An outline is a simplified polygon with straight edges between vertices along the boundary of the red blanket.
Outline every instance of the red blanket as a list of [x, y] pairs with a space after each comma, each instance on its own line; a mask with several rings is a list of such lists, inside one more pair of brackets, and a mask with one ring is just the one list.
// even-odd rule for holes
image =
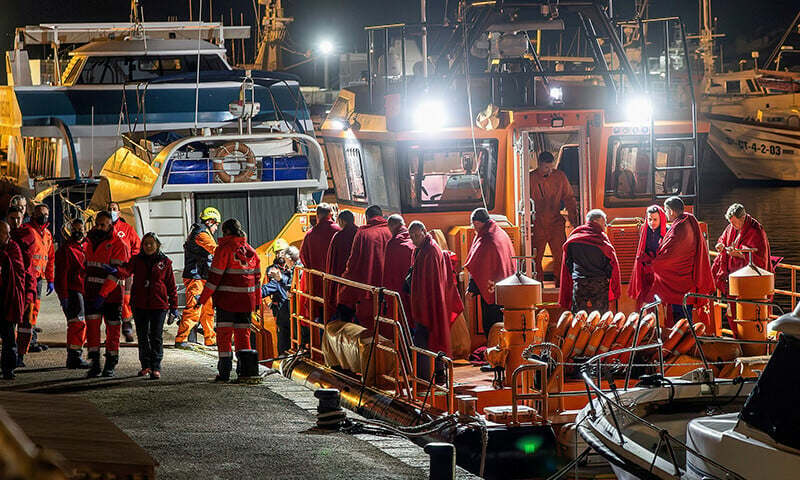
[[[631, 275], [630, 282], [628, 289], [628, 296], [636, 300], [638, 305], [646, 304], [654, 299], [651, 290], [654, 278], [653, 279], [652, 263], [654, 256], [645, 251], [648, 232], [650, 231], [650, 227], [646, 223], [642, 227], [633, 270]], [[654, 206], [658, 211], [660, 219], [659, 233], [662, 240], [666, 234], [667, 221], [665, 212], [661, 206]]]
[[[333, 236], [342, 229], [329, 218], [323, 220], [319, 220], [315, 226], [305, 235], [300, 251], [300, 260], [305, 267], [324, 272], [326, 271], [326, 263], [329, 249]], [[321, 277], [314, 277], [312, 284], [313, 290], [310, 292], [315, 295], [321, 295], [323, 282]]]
[[[721, 243], [726, 247], [731, 247], [735, 249], [746, 248], [754, 248], [758, 250], [752, 253], [752, 258], [755, 265], [768, 271], [772, 271], [772, 266], [770, 260], [770, 246], [765, 232], [761, 224], [748, 214], [745, 218], [744, 224], [741, 231], [737, 231], [730, 223], [716, 243]], [[712, 272], [716, 286], [724, 295], [728, 296], [728, 275], [748, 265], [748, 255], [744, 253], [744, 258], [735, 257], [723, 250], [715, 259], [712, 266]]]
[[508, 235], [492, 220], [488, 220], [480, 231], [476, 232], [476, 236], [471, 246], [465, 263], [465, 267], [478, 285], [482, 298], [489, 304], [495, 304], [495, 296], [493, 287], [490, 287], [490, 282], [497, 282], [513, 274], [516, 271], [513, 258], [515, 254], [513, 245]]
[[411, 302], [412, 314], [418, 324], [425, 326], [429, 331], [427, 350], [435, 352], [441, 351], [452, 357], [452, 347], [450, 333], [454, 289], [450, 283], [452, 271], [447, 259], [438, 245], [429, 234], [414, 253], [414, 259], [411, 286]]
[[621, 288], [620, 271], [616, 254], [613, 246], [601, 227], [593, 222], [587, 222], [573, 230], [563, 246], [563, 255], [564, 261], [561, 267], [561, 280], [559, 296], [559, 304], [566, 309], [570, 309], [572, 305], [573, 289], [573, 279], [566, 262], [568, 246], [573, 243], [579, 243], [598, 247], [609, 260], [612, 270], [612, 275], [610, 279], [608, 297], [610, 302], [620, 297]]
[[[409, 236], [408, 229], [403, 225], [394, 236], [389, 241], [386, 246], [382, 277], [383, 279], [383, 286], [388, 289], [399, 293], [408, 319], [408, 327], [413, 328], [414, 324], [409, 302], [409, 295], [404, 291], [403, 286], [407, 274], [412, 262], [412, 258], [415, 247]], [[390, 313], [394, 306], [391, 302], [388, 305]]]
[[[665, 304], [682, 304], [684, 295], [689, 292], [704, 294], [710, 294], [714, 288], [707, 246], [699, 224], [694, 216], [686, 212], [677, 217], [663, 239], [652, 263], [654, 275], [654, 280], [652, 292], [660, 297]], [[686, 303], [693, 304], [705, 303], [690, 298]]]
[[[391, 235], [387, 227], [387, 223], [383, 216], [371, 218], [366, 224], [360, 227], [354, 238], [352, 250], [342, 277], [357, 282], [373, 286], [381, 286], [385, 249]], [[363, 290], [352, 287], [340, 286], [338, 290], [338, 303], [357, 311], [356, 315], [361, 325], [371, 330], [374, 326], [374, 313], [371, 296]]]

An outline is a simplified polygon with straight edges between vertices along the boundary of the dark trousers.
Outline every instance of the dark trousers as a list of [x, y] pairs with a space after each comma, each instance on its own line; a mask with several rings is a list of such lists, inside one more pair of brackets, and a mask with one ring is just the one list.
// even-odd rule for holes
[[482, 324], [485, 335], [488, 337], [492, 326], [496, 323], [503, 322], [503, 317], [502, 306], [495, 304], [488, 304], [481, 295], [480, 297], [482, 314]]
[[[417, 323], [414, 330], [413, 337], [414, 346], [427, 350], [429, 341], [429, 330], [424, 326], [418, 323]], [[418, 377], [428, 380], [432, 377], [432, 373], [430, 370], [430, 359], [426, 356], [418, 356], [417, 365], [417, 373]], [[436, 369], [443, 369], [443, 363], [439, 359], [435, 363]]]
[[139, 358], [142, 369], [149, 368], [155, 371], [161, 371], [161, 362], [163, 358], [163, 326], [168, 310], [133, 309], [134, 321], [137, 333]]
[[687, 318], [688, 320], [692, 320], [692, 305], [687, 305], [685, 311], [682, 304], [671, 304], [670, 309], [672, 314], [671, 317], [668, 315], [665, 321], [665, 327], [672, 327], [676, 321], [682, 318]]
[[278, 355], [284, 355], [289, 350], [291, 343], [291, 323], [290, 325], [291, 315], [289, 301], [285, 301], [278, 307], [273, 309], [272, 311], [276, 321]]
[[2, 341], [2, 349], [0, 352], [0, 367], [3, 375], [12, 375], [17, 364], [17, 354], [16, 335], [15, 330], [16, 324], [4, 320], [0, 320], [0, 338]]
[[609, 292], [609, 279], [595, 278], [590, 279], [574, 279], [573, 286], [573, 294], [572, 311], [576, 312], [583, 310], [590, 312], [595, 310], [602, 314], [609, 310], [609, 302], [608, 298]]

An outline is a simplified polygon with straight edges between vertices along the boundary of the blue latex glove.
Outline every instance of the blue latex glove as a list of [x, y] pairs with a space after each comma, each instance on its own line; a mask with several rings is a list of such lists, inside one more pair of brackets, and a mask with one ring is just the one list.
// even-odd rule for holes
[[116, 267], [110, 265], [104, 264], [102, 265], [103, 269], [108, 273], [114, 275], [118, 273], [119, 269]]
[[47, 286], [47, 290], [46, 295], [48, 295], [52, 294], [55, 288], [54, 282], [48, 282]]
[[101, 296], [97, 296], [94, 300], [92, 304], [93, 309], [96, 310], [100, 310], [104, 304], [105, 302], [105, 297]]
[[69, 307], [69, 298], [65, 297], [65, 298], [60, 299], [60, 304], [63, 310], [67, 310]]
[[171, 310], [170, 313], [172, 316], [172, 317], [177, 318], [180, 316], [177, 308], [175, 308]]

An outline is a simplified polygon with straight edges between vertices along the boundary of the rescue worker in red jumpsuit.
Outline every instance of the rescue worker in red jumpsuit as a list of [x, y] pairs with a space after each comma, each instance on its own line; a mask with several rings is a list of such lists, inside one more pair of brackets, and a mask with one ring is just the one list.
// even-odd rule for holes
[[[35, 249], [35, 238], [33, 233], [30, 229], [22, 228], [24, 216], [22, 209], [17, 206], [11, 206], [7, 213], [7, 218], [11, 231], [11, 238], [19, 247], [21, 252], [24, 270], [24, 313], [22, 319], [19, 324], [18, 329], [22, 326], [24, 319], [30, 315], [33, 308], [36, 296], [36, 283], [32, 257]], [[17, 352], [17, 357], [16, 366], [21, 368], [26, 366], [24, 362], [24, 356]], [[28, 341], [30, 340], [31, 329], [27, 329]], [[19, 337], [19, 330], [16, 336]]]
[[21, 322], [25, 306], [25, 269], [20, 248], [17, 243], [10, 238], [10, 227], [8, 223], [0, 220], [0, 297], [3, 307], [0, 311], [0, 338], [2, 342], [2, 351], [0, 355], [0, 368], [4, 380], [12, 380], [16, 378], [14, 372], [17, 363], [16, 352], [15, 326]]
[[214, 346], [217, 341], [214, 326], [214, 313], [213, 302], [203, 304], [201, 309], [194, 308], [205, 284], [217, 244], [213, 236], [221, 221], [221, 214], [215, 207], [206, 207], [199, 216], [200, 222], [193, 224], [189, 235], [184, 245], [184, 259], [183, 282], [185, 286], [186, 307], [183, 311], [175, 341], [175, 346], [179, 348], [189, 348], [188, 338], [191, 331], [198, 323], [202, 324], [205, 346]]
[[20, 230], [28, 230], [33, 241], [31, 256], [35, 283], [35, 299], [19, 327], [17, 340], [19, 356], [23, 356], [29, 352], [38, 352], [47, 350], [47, 346], [38, 344], [36, 326], [41, 304], [42, 290], [46, 287], [46, 294], [51, 295], [55, 289], [54, 278], [54, 245], [52, 235], [48, 229], [49, 223], [49, 206], [42, 204], [37, 204], [34, 209], [31, 217], [31, 221], [20, 226]]
[[[121, 216], [119, 204], [115, 202], [109, 202], [106, 209], [111, 212], [115, 234], [128, 245], [131, 256], [137, 255], [141, 247], [141, 241], [133, 226], [128, 223]], [[130, 304], [130, 300], [133, 277], [125, 278], [122, 308], [122, 333], [125, 337], [125, 341], [129, 343], [134, 341], [134, 337], [132, 324], [133, 316]]]
[[71, 369], [87, 369], [90, 365], [81, 358], [83, 346], [86, 339], [85, 305], [84, 298], [84, 285], [86, 273], [85, 258], [85, 244], [84, 223], [82, 219], [76, 217], [70, 225], [70, 236], [65, 239], [55, 254], [55, 290], [59, 298], [61, 306], [67, 320], [67, 351], [66, 368]]
[[535, 219], [532, 224], [532, 245], [535, 249], [534, 257], [537, 280], [543, 281], [544, 277], [542, 262], [546, 245], [549, 244], [553, 259], [553, 272], [556, 286], [560, 286], [560, 276], [562, 261], [562, 248], [566, 239], [565, 220], [561, 214], [562, 203], [567, 212], [571, 226], [578, 226], [578, 205], [573, 190], [565, 173], [555, 168], [555, 160], [553, 154], [548, 151], [542, 151], [538, 157], [538, 168], [530, 173], [530, 193], [534, 203], [535, 213]]
[[111, 213], [107, 211], [101, 211], [96, 216], [94, 228], [88, 233], [88, 241], [85, 249], [86, 263], [85, 300], [88, 307], [86, 312], [88, 355], [92, 365], [86, 374], [90, 377], [95, 377], [100, 374], [100, 327], [104, 320], [106, 325], [106, 360], [102, 370], [102, 377], [113, 377], [118, 362], [123, 291], [121, 282], [117, 275], [118, 269], [128, 261], [130, 257], [127, 245], [113, 233], [113, 221]]
[[199, 300], [193, 308], [197, 309], [212, 297], [216, 308], [217, 318], [218, 351], [219, 355], [218, 366], [218, 374], [215, 381], [229, 381], [232, 368], [231, 336], [234, 338], [235, 351], [250, 350], [250, 333], [252, 313], [259, 308], [261, 301], [260, 278], [260, 260], [258, 254], [247, 242], [246, 235], [237, 219], [231, 218], [222, 223], [223, 236], [216, 250], [209, 273]]

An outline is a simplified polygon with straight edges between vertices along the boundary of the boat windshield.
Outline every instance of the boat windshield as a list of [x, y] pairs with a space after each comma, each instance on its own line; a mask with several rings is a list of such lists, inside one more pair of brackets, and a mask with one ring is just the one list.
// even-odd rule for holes
[[[64, 85], [123, 84], [127, 82], [146, 81], [168, 75], [192, 73], [197, 71], [197, 55], [185, 54], [187, 55], [149, 56], [74, 56], [65, 71]], [[200, 55], [200, 71], [225, 71], [230, 69], [220, 56], [211, 54]]]

